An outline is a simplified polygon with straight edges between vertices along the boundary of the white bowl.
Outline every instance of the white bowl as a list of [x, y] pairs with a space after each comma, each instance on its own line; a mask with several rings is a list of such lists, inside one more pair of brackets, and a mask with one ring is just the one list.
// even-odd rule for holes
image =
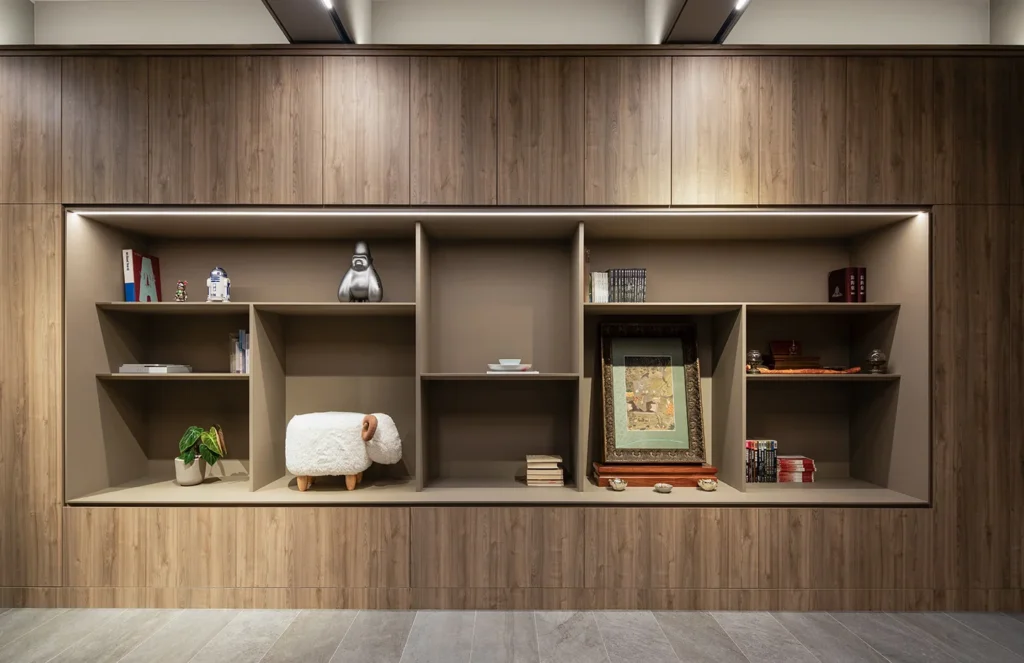
[[656, 483], [654, 486], [654, 490], [659, 493], [670, 493], [673, 487], [670, 483]]
[[506, 366], [515, 366], [521, 364], [521, 359], [499, 359], [499, 364]]

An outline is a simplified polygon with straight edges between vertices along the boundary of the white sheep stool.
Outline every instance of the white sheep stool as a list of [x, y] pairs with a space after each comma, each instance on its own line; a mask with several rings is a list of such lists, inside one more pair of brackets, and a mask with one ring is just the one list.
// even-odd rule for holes
[[392, 417], [382, 413], [366, 414], [347, 412], [322, 412], [296, 415], [289, 421], [286, 431], [286, 464], [288, 471], [296, 476], [299, 490], [307, 491], [316, 476], [345, 476], [347, 489], [352, 490], [361, 482], [363, 473], [374, 462], [385, 464], [395, 464], [402, 458], [402, 443]]

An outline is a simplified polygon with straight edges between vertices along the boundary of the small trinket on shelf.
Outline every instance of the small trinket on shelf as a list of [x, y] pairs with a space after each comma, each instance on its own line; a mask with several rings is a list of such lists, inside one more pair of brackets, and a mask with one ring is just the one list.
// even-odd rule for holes
[[759, 373], [758, 369], [763, 365], [763, 357], [761, 352], [755, 349], [753, 349], [747, 352], [747, 373]]
[[178, 280], [177, 283], [176, 289], [174, 297], [176, 302], [187, 302], [188, 299], [187, 290], [186, 290], [188, 282], [185, 280]]
[[230, 291], [231, 281], [224, 269], [218, 266], [210, 272], [210, 276], [207, 280], [208, 293], [207, 298], [207, 302], [230, 302]]
[[717, 490], [718, 486], [718, 480], [715, 478], [702, 478], [697, 480], [697, 486], [698, 490], [706, 492], [712, 492]]
[[874, 374], [883, 374], [888, 372], [887, 357], [883, 351], [879, 349], [875, 349], [870, 352], [868, 357], [869, 373]]

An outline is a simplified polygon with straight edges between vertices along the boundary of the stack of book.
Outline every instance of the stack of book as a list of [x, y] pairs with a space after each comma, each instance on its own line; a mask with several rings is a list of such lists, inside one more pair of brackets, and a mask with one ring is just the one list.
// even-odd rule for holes
[[775, 370], [798, 369], [820, 369], [822, 365], [819, 356], [802, 356], [802, 346], [801, 341], [771, 341], [770, 346], [770, 354], [767, 361], [769, 367]]
[[596, 303], [620, 302], [641, 303], [646, 301], [646, 268], [629, 268], [627, 269], [612, 269], [602, 272], [591, 272], [590, 277], [590, 301]]
[[866, 302], [866, 267], [850, 267], [829, 272], [828, 279], [829, 302]]
[[792, 455], [777, 456], [778, 471], [776, 480], [780, 483], [799, 483], [814, 482], [814, 477], [816, 469], [814, 461], [806, 456]]
[[240, 330], [236, 332], [229, 333], [230, 354], [229, 355], [229, 373], [248, 374], [250, 371], [250, 338], [249, 333], [245, 330]]
[[746, 440], [746, 483], [776, 483], [778, 476], [778, 471], [777, 440]]
[[528, 486], [564, 486], [563, 470], [558, 465], [563, 461], [560, 455], [527, 455], [527, 468], [526, 481]]

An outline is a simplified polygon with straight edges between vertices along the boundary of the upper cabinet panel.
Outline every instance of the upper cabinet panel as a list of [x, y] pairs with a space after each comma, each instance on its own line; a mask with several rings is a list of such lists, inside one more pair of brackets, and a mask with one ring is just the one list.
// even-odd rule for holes
[[666, 205], [671, 203], [672, 66], [670, 57], [589, 57], [585, 63], [585, 204], [590, 205]]
[[148, 182], [149, 161], [148, 126], [148, 63], [145, 58], [93, 57], [64, 57], [62, 63], [62, 175], [64, 203], [108, 204], [149, 203]]
[[496, 59], [491, 58], [416, 57], [411, 62], [411, 204], [446, 205], [493, 205], [496, 201], [496, 139], [495, 118], [496, 96]]
[[584, 125], [584, 58], [539, 57], [535, 58], [501, 58], [498, 62], [498, 205], [584, 205], [583, 182]]
[[60, 57], [0, 57], [0, 203], [60, 203], [60, 116], [61, 66]]
[[239, 171], [253, 167], [257, 142], [254, 100], [251, 95], [255, 78], [253, 57], [168, 57], [150, 59], [150, 200], [154, 203], [238, 203], [241, 199]]
[[673, 57], [672, 98], [672, 203], [679, 205], [708, 204], [756, 204], [758, 200], [758, 59], [747, 57]]
[[[1024, 58], [998, 58], [952, 57], [935, 60], [934, 110], [941, 133], [940, 145], [948, 146], [952, 157], [950, 201], [959, 204], [1024, 204], [1024, 134], [1022, 116], [1024, 105]], [[939, 184], [945, 184], [939, 172]]]
[[932, 59], [913, 57], [855, 57], [848, 60], [848, 121], [847, 196], [850, 204], [928, 204], [948, 202], [949, 188], [947, 175], [950, 162], [949, 144], [941, 139], [933, 99], [934, 71]]
[[323, 125], [322, 118], [322, 59], [313, 57], [164, 57], [150, 60], [150, 199], [152, 203], [290, 204], [322, 202]]
[[405, 57], [355, 57], [342, 56], [324, 58], [325, 77], [324, 196], [327, 204], [409, 204], [410, 126], [410, 59]]
[[[324, 78], [322, 57], [254, 57], [255, 81], [254, 94], [250, 102], [256, 110], [256, 120], [241, 123], [239, 127], [255, 125], [257, 151], [253, 165], [251, 149], [244, 147], [239, 151], [242, 186], [239, 192], [239, 202], [255, 204], [320, 204], [322, 200]], [[239, 145], [243, 146], [252, 141], [252, 136], [239, 135]], [[246, 99], [241, 93], [238, 100]]]
[[759, 203], [764, 204], [846, 204], [846, 59], [829, 57], [771, 57], [760, 59], [760, 182]]

